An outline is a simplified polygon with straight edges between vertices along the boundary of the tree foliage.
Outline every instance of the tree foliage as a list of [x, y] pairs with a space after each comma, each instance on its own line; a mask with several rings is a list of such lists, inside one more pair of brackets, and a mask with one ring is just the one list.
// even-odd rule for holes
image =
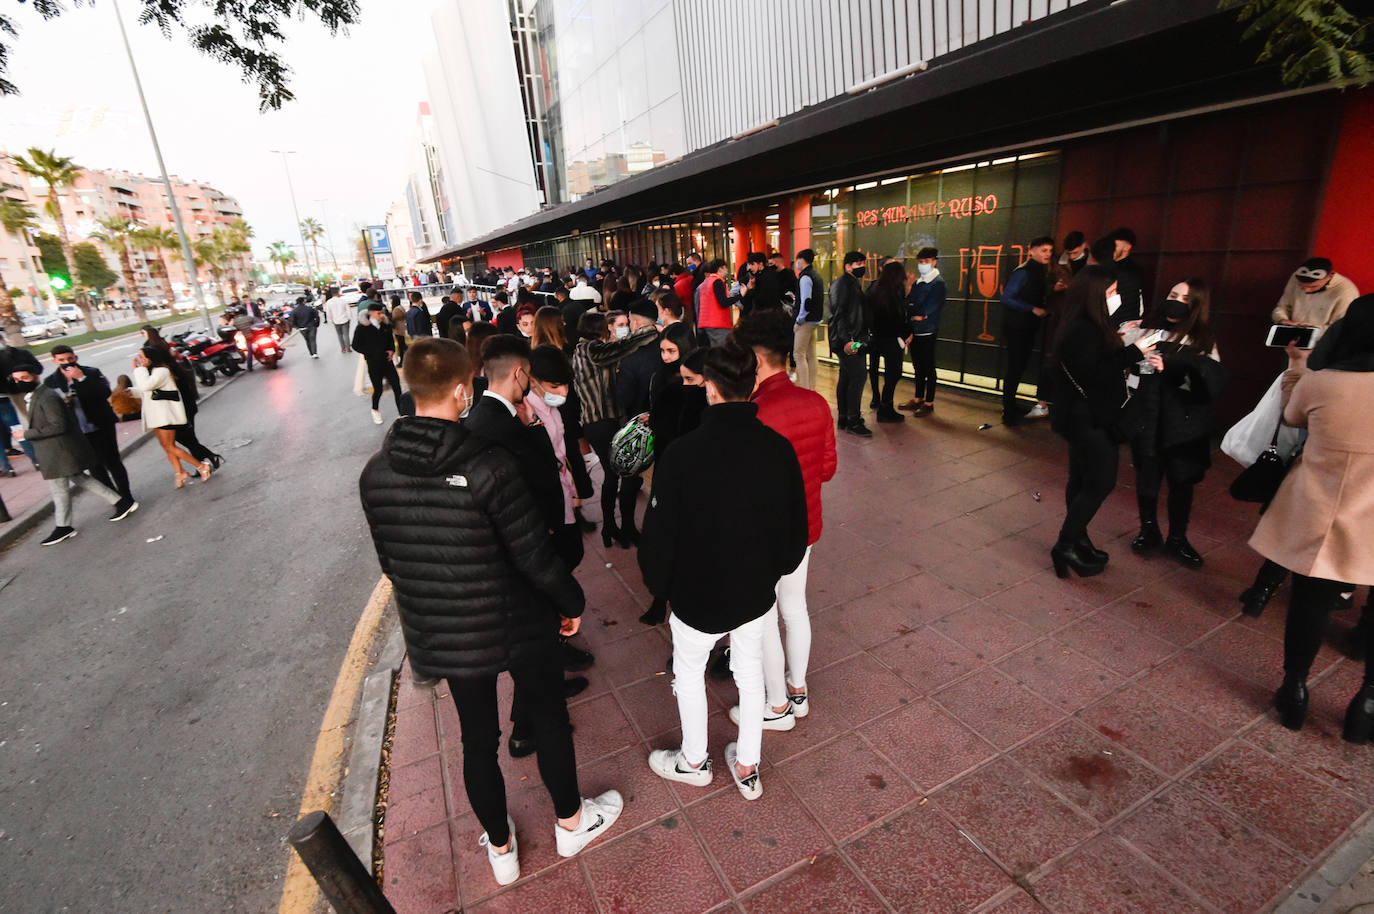
[[1315, 82], [1351, 80], [1366, 86], [1374, 76], [1374, 62], [1370, 59], [1371, 42], [1374, 38], [1374, 20], [1350, 12], [1340, 0], [1222, 0], [1221, 9], [1238, 9], [1238, 21], [1249, 24], [1242, 35], [1245, 40], [1264, 37], [1264, 45], [1258, 57], [1259, 62], [1279, 62], [1281, 80], [1287, 85], [1302, 85]]
[[43, 272], [49, 275], [70, 275], [69, 266], [63, 253], [59, 237], [48, 233], [39, 233], [34, 236], [34, 244], [39, 250], [40, 261]]
[[[276, 110], [295, 98], [288, 85], [291, 71], [278, 52], [284, 41], [283, 25], [294, 15], [304, 19], [310, 13], [332, 36], [358, 22], [361, 12], [358, 0], [136, 0], [141, 8], [136, 19], [143, 25], [154, 24], [169, 40], [175, 32], [184, 32], [191, 46], [207, 56], [238, 68], [243, 81], [257, 87], [261, 111]], [[18, 94], [18, 88], [6, 78], [10, 40], [19, 34], [13, 19], [0, 12], [0, 96]], [[42, 18], [51, 20], [69, 11], [61, 0], [32, 0], [31, 6]], [[74, 7], [95, 7], [93, 0], [71, 0]]]
[[104, 256], [94, 244], [86, 242], [73, 245], [73, 253], [77, 278], [81, 286], [100, 291], [116, 284], [120, 276], [109, 268]]

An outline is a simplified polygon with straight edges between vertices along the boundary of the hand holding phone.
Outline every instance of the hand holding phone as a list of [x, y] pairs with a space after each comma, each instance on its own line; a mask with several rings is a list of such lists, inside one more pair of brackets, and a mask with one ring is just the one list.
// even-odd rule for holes
[[1157, 329], [1146, 332], [1135, 341], [1134, 345], [1140, 350], [1143, 355], [1149, 355], [1165, 335], [1166, 331]]
[[1284, 324], [1275, 324], [1270, 328], [1266, 341], [1266, 346], [1274, 348], [1287, 348], [1291, 343], [1298, 349], [1309, 350], [1313, 348], [1320, 333], [1319, 329], [1314, 327]]

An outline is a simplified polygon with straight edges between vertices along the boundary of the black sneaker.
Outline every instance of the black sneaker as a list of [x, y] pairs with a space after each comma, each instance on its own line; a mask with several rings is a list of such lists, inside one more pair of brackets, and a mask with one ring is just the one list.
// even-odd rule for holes
[[560, 643], [559, 651], [562, 664], [565, 671], [575, 672], [584, 671], [592, 666], [594, 662], [594, 657], [591, 653], [574, 646], [565, 640]]
[[868, 428], [861, 418], [853, 422], [843, 430], [862, 438], [869, 438], [873, 436], [872, 430]]
[[77, 535], [77, 531], [69, 526], [64, 527], [57, 527], [39, 544], [42, 546], [49, 546], [54, 545]]
[[127, 498], [120, 500], [115, 506], [112, 514], [109, 519], [110, 523], [120, 521], [139, 508], [139, 503], [135, 500]]

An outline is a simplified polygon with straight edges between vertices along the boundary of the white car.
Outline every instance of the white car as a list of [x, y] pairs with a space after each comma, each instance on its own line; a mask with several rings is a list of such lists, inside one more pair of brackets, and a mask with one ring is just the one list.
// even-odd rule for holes
[[56, 310], [57, 316], [65, 321], [78, 321], [82, 319], [82, 314], [78, 306], [74, 304], [59, 304]]
[[49, 339], [59, 336], [65, 336], [68, 332], [68, 326], [61, 318], [53, 314], [36, 314], [23, 316], [21, 333], [25, 340]]

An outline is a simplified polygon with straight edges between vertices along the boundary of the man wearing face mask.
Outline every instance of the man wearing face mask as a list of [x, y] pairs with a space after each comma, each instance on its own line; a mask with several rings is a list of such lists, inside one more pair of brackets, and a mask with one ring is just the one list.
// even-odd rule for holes
[[51, 356], [57, 369], [44, 379], [45, 385], [59, 392], [73, 409], [80, 427], [97, 458], [97, 465], [91, 468], [91, 476], [118, 492], [127, 503], [134, 504], [127, 473], [120, 455], [116, 427], [118, 421], [109, 402], [111, 389], [103, 374], [97, 369], [79, 364], [77, 355], [70, 346], [60, 345], [52, 347]]
[[1054, 242], [1049, 236], [1038, 236], [1029, 243], [1027, 261], [1016, 268], [1008, 278], [1000, 299], [1003, 309], [1003, 334], [1005, 354], [1002, 401], [1002, 422], [1009, 426], [1018, 425], [1025, 416], [1017, 403], [1017, 392], [1038, 336], [1042, 318], [1048, 313], [1045, 306], [1048, 289], [1048, 265], [1052, 259]]
[[1075, 277], [1089, 261], [1089, 247], [1083, 231], [1074, 230], [1069, 232], [1065, 237], [1063, 243], [1063, 251], [1057, 260], [1059, 265], [1067, 268]]
[[1360, 296], [1354, 283], [1334, 271], [1332, 261], [1323, 257], [1313, 257], [1304, 262], [1289, 279], [1278, 302], [1272, 313], [1272, 320], [1279, 324], [1317, 327], [1324, 330], [1343, 317], [1350, 303]]

